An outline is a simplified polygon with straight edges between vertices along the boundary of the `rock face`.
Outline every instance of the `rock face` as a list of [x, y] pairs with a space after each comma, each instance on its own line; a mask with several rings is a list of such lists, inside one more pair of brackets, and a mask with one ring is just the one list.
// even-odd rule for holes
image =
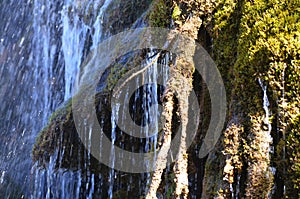
[[[300, 46], [299, 37], [299, 3], [257, 0], [248, 2], [238, 0], [194, 1], [167, 1], [157, 0], [152, 3], [136, 1], [116, 1], [109, 6], [108, 13], [104, 20], [105, 27], [110, 33], [115, 34], [129, 27], [135, 22], [135, 27], [140, 23], [176, 29], [201, 43], [214, 59], [223, 78], [228, 100], [227, 122], [222, 135], [213, 151], [205, 158], [199, 159], [198, 154], [210, 120], [210, 98], [205, 84], [200, 75], [194, 72], [189, 64], [181, 64], [182, 68], [177, 68], [181, 73], [190, 79], [201, 109], [199, 126], [195, 140], [185, 155], [185, 164], [175, 163], [175, 165], [188, 165], [183, 169], [166, 169], [158, 172], [153, 176], [149, 173], [139, 175], [116, 172], [116, 182], [109, 182], [110, 169], [98, 162], [83, 145], [77, 134], [73, 119], [71, 100], [54, 113], [48, 124], [40, 134], [33, 150], [33, 159], [42, 167], [48, 164], [51, 156], [58, 152], [56, 167], [75, 171], [80, 169], [87, 173], [99, 174], [108, 181], [101, 185], [106, 190], [112, 183], [115, 188], [115, 198], [138, 198], [147, 194], [149, 187], [153, 187], [154, 193], [149, 194], [149, 198], [159, 195], [169, 198], [175, 197], [210, 198], [300, 198], [299, 169], [299, 156], [297, 152], [299, 147], [300, 90], [299, 85], [300, 72], [299, 59]], [[111, 122], [112, 108], [110, 102], [111, 95], [110, 90], [123, 75], [145, 60], [149, 48], [141, 51], [131, 53], [119, 59], [103, 73], [98, 86], [95, 105], [97, 115], [106, 135], [110, 137], [112, 126]], [[164, 103], [165, 98], [160, 98], [159, 104], [170, 104], [169, 124], [170, 136], [174, 136], [177, 126], [185, 120], [180, 119], [184, 114], [180, 109], [180, 104], [176, 98], [168, 96], [169, 103]], [[137, 152], [141, 151], [146, 140], [133, 138], [122, 133], [117, 129], [116, 144], [127, 150]], [[179, 182], [179, 175], [187, 171], [188, 183]], [[159, 97], [169, 93], [163, 87], [157, 91]], [[142, 118], [142, 113], [136, 108], [135, 118]], [[157, 184], [152, 185], [146, 180], [156, 180]], [[135, 105], [142, 106], [141, 100]], [[142, 92], [137, 98], [142, 99]], [[162, 53], [161, 60], [166, 53]], [[186, 104], [192, 106], [193, 102]]]

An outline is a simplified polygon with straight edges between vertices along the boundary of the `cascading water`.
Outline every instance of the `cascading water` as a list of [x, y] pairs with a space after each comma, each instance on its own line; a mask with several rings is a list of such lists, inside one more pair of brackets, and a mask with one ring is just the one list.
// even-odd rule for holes
[[[34, 5], [36, 17], [34, 21], [34, 29], [36, 38], [35, 40], [39, 45], [34, 49], [45, 53], [41, 54], [37, 53], [41, 58], [36, 59], [43, 63], [44, 68], [51, 71], [51, 63], [56, 60], [53, 56], [55, 49], [59, 49], [59, 55], [63, 57], [62, 61], [60, 65], [62, 72], [59, 77], [64, 87], [63, 96], [65, 102], [72, 96], [72, 89], [77, 82], [76, 77], [80, 71], [80, 67], [84, 58], [84, 53], [87, 53], [89, 50], [86, 43], [89, 38], [88, 34], [92, 34], [92, 38], [97, 37], [97, 41], [93, 41], [94, 46], [98, 43], [101, 37], [101, 27], [96, 20], [95, 25], [90, 26], [83, 21], [82, 15], [88, 15], [88, 12], [95, 12], [102, 1], [93, 2], [93, 4], [85, 2], [70, 1], [66, 0], [63, 4], [57, 3], [54, 1], [36, 1]], [[75, 172], [62, 169], [56, 169], [57, 160], [58, 156], [62, 157], [65, 151], [61, 150], [60, 152], [56, 151], [55, 155], [51, 156], [50, 161], [45, 170], [34, 166], [33, 171], [35, 177], [32, 198], [81, 198], [80, 191], [84, 187], [87, 191], [86, 195], [91, 199], [95, 188], [94, 181], [94, 175], [87, 176], [86, 184], [82, 184], [83, 173], [79, 170]], [[104, 12], [104, 8], [109, 4], [110, 0], [106, 0], [102, 8], [97, 18], [101, 18]], [[44, 102], [46, 107], [51, 99], [46, 97]], [[55, 30], [60, 29], [56, 35], [50, 34]], [[42, 22], [40, 16], [46, 15], [46, 19]], [[91, 5], [96, 10], [92, 11], [88, 10]], [[57, 6], [55, 11], [53, 6]], [[49, 40], [53, 40], [52, 44]]]
[[[1, 22], [1, 32], [7, 34], [1, 35], [0, 56], [0, 74], [1, 78], [0, 97], [2, 101], [1, 110], [1, 124], [0, 128], [2, 135], [0, 161], [0, 198], [113, 198], [115, 193], [122, 189], [130, 191], [138, 190], [137, 195], [142, 195], [146, 185], [150, 183], [150, 174], [131, 175], [110, 169], [108, 176], [90, 171], [92, 158], [89, 153], [87, 155], [72, 151], [85, 160], [83, 169], [78, 164], [77, 170], [61, 167], [62, 159], [67, 151], [62, 147], [51, 155], [48, 163], [41, 165], [32, 162], [30, 156], [37, 135], [47, 124], [50, 116], [61, 104], [65, 104], [74, 94], [72, 89], [78, 82], [77, 76], [84, 70], [81, 66], [88, 53], [94, 49], [106, 37], [110, 35], [110, 26], [103, 23], [112, 0], [100, 0], [95, 2], [66, 0], [62, 2], [53, 0], [31, 1], [27, 0], [14, 4], [5, 1], [1, 2], [1, 15], [5, 15], [4, 10], [8, 10], [16, 15], [2, 16], [5, 20]], [[157, 125], [158, 113], [158, 88], [155, 81], [159, 73], [167, 76], [167, 72], [158, 70], [156, 61], [143, 75], [143, 79], [153, 82], [135, 93], [136, 99], [136, 105], [141, 105], [145, 115], [142, 119], [142, 123], [150, 122]], [[139, 150], [144, 152], [155, 150], [157, 143], [157, 136], [145, 139], [140, 139]], [[125, 110], [115, 110], [112, 116], [112, 127], [111, 138], [114, 142], [117, 133], [123, 134], [114, 127], [114, 117], [118, 117], [117, 113]], [[86, 127], [88, 150], [91, 144], [91, 129]], [[130, 22], [136, 27], [144, 24], [138, 21], [138, 15]], [[114, 162], [114, 149], [112, 147], [110, 156]], [[129, 175], [128, 181], [124, 182], [121, 177]], [[146, 57], [152, 57], [154, 53], [152, 52]], [[168, 56], [163, 63], [168, 64]], [[136, 146], [132, 146], [132, 150], [136, 150]], [[138, 185], [132, 186], [133, 181]], [[118, 108], [112, 106], [113, 110]], [[145, 187], [143, 189], [135, 186]], [[139, 96], [143, 96], [141, 101]], [[146, 135], [150, 132], [144, 132]], [[152, 109], [148, 110], [152, 105]]]
[[[0, 198], [22, 198], [26, 197], [30, 194], [32, 178], [30, 174], [30, 168], [32, 164], [30, 155], [36, 134], [45, 124], [51, 110], [59, 100], [59, 95], [57, 95], [57, 100], [52, 100], [52, 94], [53, 88], [60, 90], [59, 86], [54, 86], [54, 79], [51, 73], [53, 68], [49, 59], [53, 54], [56, 48], [49, 49], [43, 48], [41, 52], [35, 51], [36, 46], [46, 45], [51, 40], [47, 36], [48, 32], [43, 29], [38, 30], [41, 34], [40, 36], [48, 39], [44, 40], [44, 44], [38, 44], [32, 41], [35, 37], [35, 33], [32, 28], [32, 20], [34, 17], [31, 1], [19, 1], [16, 3], [8, 1], [1, 1], [1, 31], [1, 53], [0, 57], [1, 69], [0, 73], [1, 89], [1, 126], [0, 124], [1, 137], [0, 174], [1, 172], [0, 194]], [[44, 53], [48, 53], [45, 59], [41, 58]], [[39, 20], [45, 20], [45, 16], [40, 16]], [[44, 27], [48, 26], [44, 23]]]

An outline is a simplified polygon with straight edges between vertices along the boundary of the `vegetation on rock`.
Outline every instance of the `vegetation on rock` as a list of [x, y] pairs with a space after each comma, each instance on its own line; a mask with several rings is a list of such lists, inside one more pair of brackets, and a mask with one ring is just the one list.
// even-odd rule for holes
[[[236, 166], [229, 164], [227, 159], [223, 175], [227, 181], [234, 182], [237, 187], [233, 189], [231, 194], [249, 198], [278, 198], [289, 197], [294, 198], [300, 192], [295, 189], [297, 182], [291, 179], [296, 179], [297, 173], [294, 164], [297, 160], [296, 156], [292, 155], [293, 162], [287, 156], [291, 147], [291, 142], [287, 142], [288, 137], [298, 131], [299, 126], [293, 124], [293, 130], [288, 130], [288, 126], [295, 123], [295, 119], [299, 112], [299, 48], [299, 8], [299, 1], [269, 1], [259, 0], [253, 1], [221, 0], [215, 12], [212, 34], [214, 47], [213, 54], [227, 86], [227, 92], [231, 97], [230, 102], [231, 112], [228, 116], [239, 115], [238, 123], [244, 130], [236, 135], [241, 137], [237, 153], [233, 151], [233, 155], [238, 153], [237, 159], [242, 161], [242, 168], [240, 163]], [[263, 94], [260, 90], [259, 79], [268, 87], [267, 96], [269, 98], [272, 117], [267, 122], [263, 107]], [[228, 144], [228, 131], [225, 131], [224, 137], [225, 145], [224, 151], [228, 154], [228, 150], [233, 147]], [[266, 134], [268, 130], [272, 131], [273, 143]], [[266, 129], [266, 123], [271, 123], [272, 129]], [[276, 173], [272, 173], [270, 167], [276, 168]], [[293, 191], [284, 192], [284, 186]], [[234, 170], [240, 171], [231, 176]], [[293, 150], [297, 142], [293, 142]], [[217, 162], [226, 160], [220, 158]], [[208, 169], [206, 174], [211, 175]], [[277, 148], [275, 152], [270, 149]], [[214, 182], [221, 185], [220, 181]], [[288, 182], [293, 181], [293, 185]]]

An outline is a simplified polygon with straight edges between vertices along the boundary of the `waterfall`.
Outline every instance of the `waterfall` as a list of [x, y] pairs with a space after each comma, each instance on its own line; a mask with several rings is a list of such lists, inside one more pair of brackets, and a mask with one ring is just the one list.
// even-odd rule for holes
[[[61, 4], [54, 1], [34, 1], [34, 23], [33, 27], [36, 45], [33, 50], [35, 53], [35, 66], [40, 65], [43, 69], [44, 74], [42, 76], [44, 81], [54, 80], [59, 81], [65, 87], [60, 89], [65, 102], [74, 94], [72, 89], [78, 80], [77, 77], [80, 71], [80, 67], [84, 58], [86, 51], [90, 51], [87, 45], [90, 35], [93, 39], [93, 45], [91, 49], [95, 47], [101, 38], [102, 28], [99, 24], [105, 10], [111, 1], [106, 0], [102, 6], [95, 19], [91, 19], [91, 23], [95, 21], [94, 25], [86, 24], [82, 15], [88, 15], [88, 7], [93, 6], [95, 10], [91, 12], [96, 12], [102, 1], [96, 1], [92, 3], [66, 0]], [[95, 188], [95, 175], [88, 176], [88, 180], [86, 180], [86, 184], [82, 184], [82, 178], [86, 176], [79, 170], [75, 172], [62, 169], [55, 169], [59, 155], [57, 150], [56, 155], [51, 156], [51, 160], [47, 166], [46, 170], [42, 169], [35, 165], [32, 170], [35, 180], [33, 188], [34, 191], [30, 198], [81, 198], [80, 193], [81, 187], [85, 187], [88, 191], [87, 198], [92, 198]], [[43, 85], [45, 94], [44, 97], [44, 110], [49, 114], [44, 116], [45, 119], [43, 125], [47, 124], [47, 119], [52, 110], [48, 108], [53, 101], [49, 92], [49, 86]], [[60, 63], [57, 62], [57, 53], [60, 57]], [[58, 74], [57, 70], [61, 70]], [[60, 153], [64, 153], [63, 149]], [[57, 68], [56, 71], [52, 68]], [[56, 76], [52, 72], [54, 71]]]
[[71, 1], [74, 3], [65, 2], [62, 12], [62, 25], [63, 29], [62, 40], [62, 50], [64, 55], [65, 67], [65, 93], [64, 98], [65, 100], [69, 99], [72, 95], [72, 88], [76, 82], [75, 83], [75, 78], [77, 74], [80, 70], [81, 61], [83, 52], [86, 35], [88, 28], [84, 23], [84, 22], [80, 20], [78, 15], [74, 15], [70, 17], [71, 13], [75, 12], [76, 5], [72, 5], [78, 3], [75, 1]]
[[[55, 150], [48, 162], [41, 166], [36, 162], [32, 162], [30, 155], [38, 133], [48, 124], [50, 115], [60, 107], [64, 106], [75, 94], [73, 89], [79, 82], [79, 75], [85, 70], [82, 66], [84, 60], [91, 51], [95, 50], [100, 42], [110, 35], [110, 27], [105, 22], [105, 16], [113, 1], [109, 0], [86, 1], [24, 0], [15, 5], [5, 0], [0, 3], [1, 15], [5, 15], [5, 10], [15, 14], [0, 22], [2, 32], [6, 32], [0, 39], [0, 84], [0, 98], [3, 102], [1, 108], [1, 124], [0, 128], [3, 138], [0, 142], [1, 149], [0, 156], [0, 198], [93, 198], [97, 195], [101, 198], [114, 198], [115, 193], [122, 189], [141, 196], [149, 184], [151, 177], [150, 173], [140, 174], [130, 174], [110, 169], [107, 176], [101, 173], [94, 173], [90, 170], [92, 159], [90, 153], [82, 155], [79, 151], [72, 151], [84, 160], [84, 168], [80, 167], [80, 161], [77, 169], [67, 169], [62, 166], [62, 159], [67, 153], [63, 147], [59, 150]], [[112, 129], [110, 136], [113, 143], [122, 148], [127, 147], [133, 151], [146, 152], [157, 151], [159, 136], [152, 133], [159, 131], [160, 109], [159, 95], [162, 95], [163, 89], [160, 84], [165, 85], [169, 73], [156, 61], [140, 77], [135, 79], [136, 90], [133, 96], [129, 95], [131, 88], [125, 89], [127, 102], [133, 99], [131, 116], [126, 116], [125, 109], [117, 105], [112, 107], [111, 123]], [[125, 143], [117, 139], [129, 132], [120, 130], [115, 118], [127, 119], [136, 118], [136, 123], [150, 125], [141, 132], [146, 138], [139, 138], [133, 137], [129, 139], [135, 144]], [[85, 130], [86, 136], [84, 142], [88, 143], [87, 149], [90, 150], [92, 139], [92, 127], [86, 126]], [[144, 67], [149, 64], [157, 52], [151, 49], [139, 67]], [[135, 27], [144, 25], [143, 21], [131, 17], [131, 25]], [[109, 150], [112, 164], [119, 157], [114, 156], [115, 145]], [[167, 65], [170, 59], [169, 54], [160, 60], [162, 65]], [[137, 118], [137, 114], [143, 114], [143, 118]], [[140, 87], [144, 81], [151, 82]], [[141, 106], [138, 113], [135, 106]], [[164, 82], [158, 82], [159, 77]], [[123, 180], [124, 175], [128, 181]], [[124, 55], [125, 59], [129, 58]]]
[[[55, 46], [48, 48], [51, 41], [50, 33], [46, 27], [50, 25], [53, 26], [49, 15], [45, 15], [32, 8], [33, 6], [32, 2], [23, 0], [17, 2], [13, 2], [4, 0], [0, 2], [1, 23], [0, 21], [1, 43], [0, 62], [1, 66], [0, 73], [0, 80], [1, 118], [0, 130], [1, 134], [0, 172], [1, 176], [0, 183], [0, 198], [24, 198], [30, 196], [32, 177], [30, 170], [32, 164], [30, 156], [35, 137], [38, 131], [44, 126], [52, 108], [56, 106], [56, 103], [60, 103], [58, 94], [55, 102], [52, 97], [53, 88], [60, 90], [59, 85], [54, 85], [55, 81], [53, 74], [52, 75], [53, 55], [56, 50]], [[37, 42], [33, 42], [37, 35], [37, 31], [42, 39]], [[34, 31], [33, 28], [37, 24], [41, 24], [40, 28]], [[35, 14], [39, 15], [34, 24], [31, 19], [35, 18]], [[35, 50], [39, 47], [39, 51]]]

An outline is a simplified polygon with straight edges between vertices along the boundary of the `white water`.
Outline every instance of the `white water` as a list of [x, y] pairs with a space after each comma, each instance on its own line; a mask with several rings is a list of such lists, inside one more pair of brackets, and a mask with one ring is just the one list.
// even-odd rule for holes
[[[4, 130], [3, 149], [0, 153], [0, 198], [19, 197], [34, 198], [95, 198], [95, 194], [101, 194], [105, 198], [112, 198], [118, 189], [132, 190], [136, 186], [142, 187], [150, 182], [150, 174], [142, 174], [138, 176], [130, 176], [128, 182], [123, 182], [119, 177], [128, 175], [110, 169], [107, 176], [90, 172], [92, 156], [88, 154], [84, 161], [85, 172], [79, 168], [74, 170], [62, 168], [62, 159], [67, 152], [63, 148], [50, 157], [50, 161], [42, 165], [31, 162], [30, 154], [38, 132], [47, 125], [49, 116], [62, 104], [74, 95], [72, 88], [79, 82], [77, 78], [82, 70], [82, 62], [89, 51], [96, 49], [97, 45], [110, 33], [103, 30], [104, 15], [113, 0], [83, 1], [76, 1], [66, 0], [61, 2], [52, 0], [33, 0], [20, 3], [17, 13], [22, 11], [22, 15], [27, 16], [21, 9], [29, 3], [33, 8], [26, 8], [31, 11], [28, 22], [29, 26], [24, 28], [25, 34], [17, 30], [11, 36], [11, 49], [5, 49], [10, 35], [0, 36], [0, 64], [6, 61], [11, 63], [0, 68], [1, 83], [0, 92], [1, 99], [8, 99], [0, 109], [5, 114], [0, 118], [5, 120], [0, 130]], [[152, 134], [151, 130], [159, 130], [158, 122], [159, 118], [157, 95], [157, 78], [159, 74], [166, 78], [168, 71], [158, 68], [156, 62], [153, 67], [149, 68], [141, 78], [155, 85], [147, 85], [143, 91], [152, 92], [143, 97], [142, 108], [147, 110], [152, 105], [150, 112], [146, 111], [143, 119], [153, 125], [142, 133], [146, 135]], [[158, 137], [146, 138], [142, 151], [150, 151], [156, 148]], [[88, 144], [88, 150], [90, 150], [92, 137], [91, 128], [86, 127], [87, 136], [85, 140]], [[119, 110], [117, 106], [113, 107], [112, 121], [118, 116], [118, 112], [124, 116], [124, 110]], [[114, 144], [116, 138], [116, 125], [112, 122], [113, 125], [111, 139]], [[114, 145], [110, 155], [112, 163], [117, 158], [123, 158], [114, 156]], [[13, 28], [0, 22], [6, 33]], [[88, 12], [93, 12], [88, 22], [83, 19]], [[136, 194], [142, 195], [144, 188], [139, 188]], [[9, 57], [8, 50], [12, 51], [17, 55]], [[28, 50], [28, 56], [23, 56], [25, 50]], [[12, 192], [21, 191], [15, 197]], [[146, 56], [153, 57], [153, 51]], [[167, 57], [164, 64], [168, 63], [169, 58]], [[9, 19], [12, 23], [16, 19]], [[110, 186], [103, 186], [108, 182]], [[138, 77], [137, 84], [141, 83]], [[9, 6], [15, 6], [5, 2]], [[92, 5], [92, 11], [88, 8]], [[137, 92], [137, 97], [141, 94]]]
[[[55, 86], [54, 65], [54, 55], [57, 49], [56, 45], [52, 44], [54, 32], [49, 31], [54, 25], [53, 21], [56, 15], [53, 11], [45, 14], [45, 9], [52, 6], [51, 2], [39, 1], [31, 9], [32, 3], [25, 1], [9, 2], [4, 0], [0, 2], [0, 13], [2, 18], [0, 24], [1, 29], [0, 62], [1, 66], [0, 75], [0, 99], [2, 103], [0, 108], [1, 114], [0, 125], [1, 141], [0, 145], [1, 149], [0, 156], [0, 198], [23, 198], [30, 194], [32, 179], [30, 172], [32, 164], [30, 155], [36, 134], [46, 123], [48, 117], [51, 111], [60, 101], [59, 93], [54, 101], [53, 96], [53, 92], [59, 90], [59, 86]], [[33, 30], [32, 26], [39, 27]], [[34, 17], [35, 21], [31, 21]], [[57, 74], [61, 73], [57, 70]]]
[[[75, 78], [80, 70], [81, 60], [84, 47], [84, 44], [88, 27], [84, 23], [84, 22], [80, 20], [78, 15], [75, 14], [72, 18], [69, 17], [70, 13], [69, 14], [69, 9], [72, 4], [67, 1], [64, 6], [62, 12], [62, 24], [63, 28], [62, 43], [62, 50], [64, 55], [65, 65], [65, 94], [64, 98], [65, 100], [69, 99], [72, 95], [72, 88], [76, 82]], [[76, 10], [71, 10], [72, 14]], [[76, 7], [76, 5], [73, 6]]]
[[[263, 120], [263, 122], [266, 127], [265, 126], [266, 132], [265, 134], [266, 138], [265, 140], [267, 144], [272, 142], [271, 130], [272, 126], [271, 127], [270, 119], [269, 102], [267, 94], [267, 86], [263, 84], [262, 80], [260, 79], [258, 79], [258, 80], [263, 92], [263, 108], [265, 112], [264, 122]], [[271, 152], [271, 148], [270, 146], [266, 146], [269, 150], [269, 152]]]
[[[36, 44], [34, 48], [35, 53], [33, 53], [34, 64], [43, 67], [42, 74], [35, 74], [35, 76], [43, 76], [44, 100], [44, 113], [43, 125], [46, 125], [48, 116], [51, 112], [49, 107], [52, 100], [46, 82], [55, 78], [52, 72], [55, 58], [54, 55], [58, 47], [56, 43], [61, 43], [60, 49], [61, 51], [60, 55], [63, 57], [59, 70], [60, 80], [64, 82], [63, 96], [64, 101], [68, 100], [73, 94], [73, 88], [77, 82], [77, 78], [83, 59], [83, 52], [86, 47], [85, 43], [88, 37], [88, 30], [94, 40], [92, 45], [96, 45], [100, 41], [102, 30], [98, 20], [92, 26], [86, 25], [77, 12], [87, 12], [87, 10], [80, 10], [78, 1], [65, 0], [62, 5], [58, 6], [56, 11], [52, 10], [55, 6], [51, 5], [55, 1], [44, 1], [36, 0], [34, 4], [34, 10], [35, 16], [33, 26]], [[89, 192], [86, 198], [92, 198], [95, 188], [94, 175], [89, 175], [85, 185], [81, 184], [83, 175], [80, 170], [75, 172], [62, 169], [55, 169], [57, 160], [57, 151], [56, 155], [52, 156], [50, 161], [47, 165], [45, 170], [35, 166], [32, 170], [35, 180], [33, 188], [34, 191], [30, 198], [81, 198], [80, 193], [80, 188], [84, 186]], [[101, 19], [106, 8], [112, 0], [106, 0], [99, 13], [97, 19]], [[53, 28], [62, 28], [62, 33], [58, 38], [58, 35], [53, 35]], [[101, 1], [93, 2], [95, 10], [101, 2]], [[60, 16], [60, 19], [54, 17], [53, 15]], [[50, 26], [57, 23], [56, 27]], [[40, 69], [35, 72], [40, 73]], [[36, 86], [40, 83], [36, 81]], [[91, 157], [89, 155], [87, 163]], [[55, 41], [51, 42], [52, 37]], [[42, 19], [40, 16], [46, 16]], [[57, 19], [61, 21], [53, 21]]]
[[[267, 87], [259, 77], [258, 81], [262, 89], [263, 93], [263, 108], [265, 112], [265, 116], [263, 121], [263, 125], [266, 127], [263, 127], [264, 131], [264, 145], [261, 147], [265, 147], [269, 153], [273, 153], [273, 151], [271, 145], [272, 141], [271, 130], [272, 127], [270, 122], [270, 118], [271, 114], [269, 110], [269, 105], [270, 107], [269, 100], [267, 94]], [[274, 167], [269, 167], [268, 170], [269, 170], [269, 174], [274, 176], [275, 172], [276, 172]], [[268, 192], [268, 197], [271, 198], [272, 192], [272, 190], [269, 194]], [[270, 161], [270, 154], [267, 154], [267, 157]], [[267, 177], [272, 178], [270, 177], [273, 177], [268, 175]]]

